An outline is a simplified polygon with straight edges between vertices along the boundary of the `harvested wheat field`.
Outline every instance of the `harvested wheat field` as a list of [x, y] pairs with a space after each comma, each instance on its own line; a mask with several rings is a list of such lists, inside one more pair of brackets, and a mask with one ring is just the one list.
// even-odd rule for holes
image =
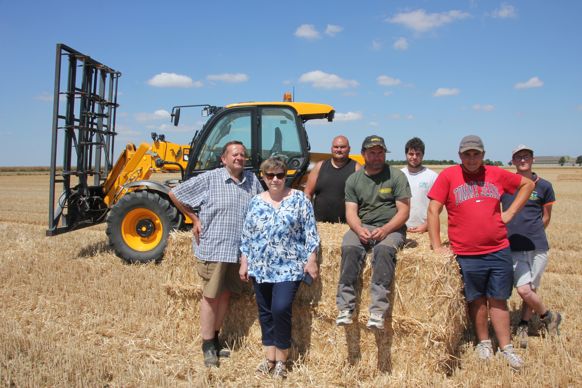
[[[366, 330], [368, 291], [364, 286], [356, 324], [346, 328], [335, 327], [335, 290], [339, 265], [339, 247], [345, 226], [318, 224], [322, 238], [321, 279], [309, 287], [302, 285], [294, 306], [294, 327], [289, 378], [283, 382], [255, 376], [254, 369], [262, 357], [256, 308], [251, 289], [233, 299], [223, 334], [233, 350], [231, 359], [221, 359], [220, 369], [207, 369], [202, 366], [201, 341], [198, 331], [199, 280], [194, 272], [188, 231], [172, 233], [164, 261], [157, 265], [125, 265], [108, 247], [103, 225], [55, 237], [45, 237], [48, 201], [48, 175], [0, 175], [0, 232], [2, 239], [0, 279], [0, 383], [5, 386], [300, 386], [578, 386], [582, 384], [582, 318], [580, 313], [582, 280], [582, 264], [579, 258], [582, 246], [582, 169], [540, 169], [539, 174], [553, 182], [558, 198], [548, 232], [551, 244], [550, 261], [540, 292], [549, 307], [561, 311], [564, 317], [561, 336], [552, 339], [534, 327], [528, 349], [517, 350], [525, 358], [526, 368], [514, 373], [500, 359], [480, 364], [473, 353], [473, 337], [466, 319], [458, 270], [453, 260], [433, 254], [428, 248], [428, 237], [411, 235], [399, 255], [392, 297], [392, 313], [382, 333]], [[518, 322], [519, 297], [514, 293], [510, 302], [513, 322]], [[367, 267], [363, 276], [364, 285], [368, 286], [370, 274]]]

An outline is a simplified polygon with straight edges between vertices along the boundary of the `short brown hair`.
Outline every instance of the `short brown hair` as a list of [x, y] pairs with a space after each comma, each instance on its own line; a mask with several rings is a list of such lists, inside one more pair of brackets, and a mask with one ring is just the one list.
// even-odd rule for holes
[[246, 156], [247, 150], [245, 146], [242, 142], [237, 140], [233, 140], [228, 142], [223, 146], [221, 156], [225, 156], [226, 153], [229, 146], [232, 145], [240, 145], [244, 148], [245, 154]]
[[274, 156], [276, 157], [271, 157], [262, 162], [260, 166], [260, 169], [262, 173], [281, 168], [286, 175], [288, 169], [287, 165], [284, 159], [280, 157]]

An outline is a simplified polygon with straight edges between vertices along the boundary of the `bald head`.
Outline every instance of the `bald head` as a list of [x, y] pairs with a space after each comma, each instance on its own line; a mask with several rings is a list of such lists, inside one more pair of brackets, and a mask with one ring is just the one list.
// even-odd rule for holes
[[332, 141], [332, 147], [336, 144], [344, 144], [348, 146], [349, 148], [349, 140], [343, 135], [339, 135], [335, 137], [334, 137]]
[[340, 135], [335, 137], [332, 141], [331, 152], [333, 161], [337, 164], [343, 164], [347, 161], [349, 157], [350, 147], [348, 139], [344, 135]]

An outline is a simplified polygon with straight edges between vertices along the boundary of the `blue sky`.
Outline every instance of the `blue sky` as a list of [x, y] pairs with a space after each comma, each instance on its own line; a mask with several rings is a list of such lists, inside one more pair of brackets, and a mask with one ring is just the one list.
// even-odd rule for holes
[[280, 100], [285, 91], [295, 89], [295, 100], [333, 104], [336, 110], [336, 122], [307, 124], [313, 151], [327, 151], [334, 135], [345, 134], [353, 144], [352, 152], [358, 152], [363, 138], [373, 133], [386, 137], [391, 159], [404, 159], [404, 143], [413, 136], [420, 136], [427, 145], [426, 159], [457, 159], [458, 140], [469, 133], [482, 136], [489, 159], [509, 161], [512, 148], [523, 142], [534, 148], [537, 155], [582, 155], [582, 1], [420, 1], [225, 1], [59, 1], [0, 0], [0, 132], [5, 145], [0, 157], [0, 166], [49, 165], [55, 54], [56, 43], [63, 43], [123, 73], [119, 81], [118, 148], [127, 142], [150, 141], [150, 131], [164, 132], [169, 140], [187, 144], [201, 124], [198, 112], [184, 110], [179, 128], [171, 126], [168, 113], [173, 105], [210, 103], [214, 106], [243, 101]]

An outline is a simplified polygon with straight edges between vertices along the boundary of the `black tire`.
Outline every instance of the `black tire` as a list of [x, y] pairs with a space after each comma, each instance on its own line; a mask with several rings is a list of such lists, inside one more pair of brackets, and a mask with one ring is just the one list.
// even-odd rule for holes
[[109, 243], [119, 257], [130, 263], [145, 263], [153, 261], [159, 262], [162, 258], [166, 247], [169, 232], [177, 227], [181, 218], [179, 213], [169, 200], [154, 192], [140, 191], [126, 194], [121, 200], [114, 205], [108, 215], [106, 232], [109, 238]]

